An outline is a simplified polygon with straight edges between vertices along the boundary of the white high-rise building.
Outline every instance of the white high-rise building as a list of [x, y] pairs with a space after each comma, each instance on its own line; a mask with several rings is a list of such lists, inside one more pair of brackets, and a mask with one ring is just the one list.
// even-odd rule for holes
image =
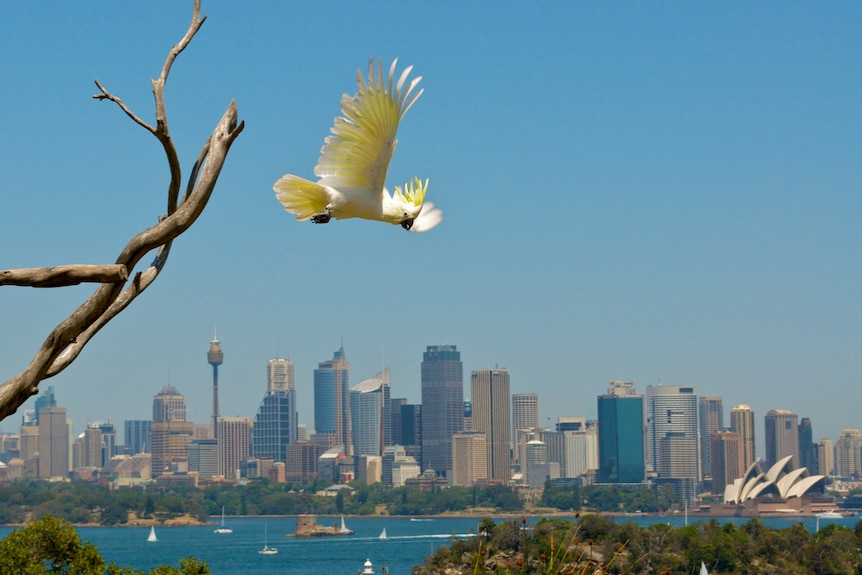
[[598, 438], [595, 427], [563, 432], [564, 454], [561, 472], [562, 477], [572, 478], [581, 476], [589, 471], [598, 469]]
[[538, 393], [519, 393], [517, 394], [512, 394], [512, 414], [513, 444], [516, 444], [514, 433], [518, 430], [523, 429], [531, 429], [539, 427]]
[[288, 359], [278, 358], [267, 361], [267, 391], [272, 392], [295, 390], [294, 362]]
[[698, 451], [697, 400], [694, 386], [659, 385], [647, 387], [646, 396], [647, 405], [648, 463], [660, 478], [684, 478], [697, 480], [699, 468]]

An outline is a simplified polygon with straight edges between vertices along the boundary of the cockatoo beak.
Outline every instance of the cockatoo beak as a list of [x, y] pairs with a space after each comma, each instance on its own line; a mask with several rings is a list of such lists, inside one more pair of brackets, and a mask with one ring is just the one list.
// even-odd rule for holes
[[412, 219], [408, 219], [401, 222], [401, 225], [405, 230], [410, 231], [413, 225], [414, 221], [414, 219], [410, 218]]

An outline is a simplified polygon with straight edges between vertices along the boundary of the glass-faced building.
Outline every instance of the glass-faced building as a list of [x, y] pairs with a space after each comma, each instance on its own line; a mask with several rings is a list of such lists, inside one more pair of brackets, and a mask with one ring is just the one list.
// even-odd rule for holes
[[333, 359], [319, 363], [319, 368], [314, 370], [314, 425], [316, 434], [331, 435], [334, 439], [333, 445], [343, 445], [345, 452], [352, 450], [352, 429], [349, 405], [349, 363], [345, 355], [343, 347], [334, 353]]
[[625, 396], [603, 395], [598, 397], [598, 424], [599, 428], [598, 441], [599, 462], [598, 483], [641, 483], [645, 480], [643, 417], [643, 396]]
[[268, 391], [262, 400], [254, 420], [254, 426], [252, 432], [252, 456], [258, 458], [269, 458], [275, 461], [285, 462], [286, 457], [286, 447], [297, 440], [297, 413], [294, 389], [279, 391]]
[[422, 470], [433, 469], [438, 475], [447, 477], [452, 467], [452, 435], [463, 431], [464, 423], [463, 367], [460, 357], [460, 353], [454, 345], [427, 346], [421, 366], [421, 391], [422, 421], [421, 446]]

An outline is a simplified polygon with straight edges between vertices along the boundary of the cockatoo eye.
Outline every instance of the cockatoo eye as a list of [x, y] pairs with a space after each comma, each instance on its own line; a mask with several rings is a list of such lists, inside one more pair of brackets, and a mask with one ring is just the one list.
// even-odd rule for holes
[[414, 221], [413, 217], [405, 220], [401, 222], [401, 226], [406, 230], [408, 231], [412, 228]]

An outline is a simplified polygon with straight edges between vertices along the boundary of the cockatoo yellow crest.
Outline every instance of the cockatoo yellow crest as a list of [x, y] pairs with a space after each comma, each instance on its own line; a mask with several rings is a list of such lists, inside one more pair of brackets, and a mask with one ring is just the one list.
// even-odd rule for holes
[[358, 92], [353, 96], [343, 95], [341, 101], [342, 116], [335, 118], [330, 137], [326, 137], [314, 173], [319, 178], [316, 183], [291, 174], [284, 175], [273, 186], [278, 201], [300, 221], [310, 219], [315, 223], [327, 223], [332, 219], [361, 218], [399, 224], [406, 230], [420, 232], [430, 230], [442, 220], [442, 212], [425, 199], [429, 181], [415, 178], [402, 188], [397, 185], [393, 196], [385, 188], [386, 173], [397, 143], [396, 134], [401, 119], [422, 93], [423, 89], [413, 92], [422, 77], [415, 78], [405, 85], [413, 66], [407, 67], [395, 83], [396, 58], [385, 75], [380, 61], [376, 68], [373, 57], [369, 63], [367, 79], [357, 70]]

